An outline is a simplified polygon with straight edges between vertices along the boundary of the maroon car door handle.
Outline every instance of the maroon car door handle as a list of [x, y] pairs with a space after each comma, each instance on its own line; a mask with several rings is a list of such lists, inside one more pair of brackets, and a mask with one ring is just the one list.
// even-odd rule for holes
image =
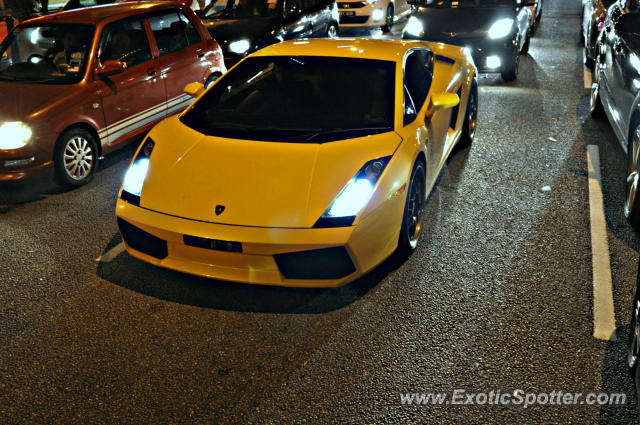
[[146, 71], [148, 76], [155, 76], [157, 72], [156, 69], [152, 68], [150, 68]]
[[203, 49], [198, 49], [196, 52], [197, 57], [201, 58], [202, 57], [206, 54], [205, 53]]

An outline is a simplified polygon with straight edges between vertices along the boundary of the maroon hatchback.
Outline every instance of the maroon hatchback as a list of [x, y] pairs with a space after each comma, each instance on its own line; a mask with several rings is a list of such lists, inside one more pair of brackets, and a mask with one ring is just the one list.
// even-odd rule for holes
[[226, 71], [221, 50], [192, 11], [179, 2], [164, 2], [124, 3], [69, 11], [27, 21], [16, 27], [0, 45], [0, 181], [20, 180], [36, 174], [54, 175], [59, 183], [69, 186], [80, 186], [90, 181], [95, 173], [99, 157], [139, 136], [160, 120], [184, 109], [193, 99], [182, 91], [189, 82], [200, 81], [207, 86]]

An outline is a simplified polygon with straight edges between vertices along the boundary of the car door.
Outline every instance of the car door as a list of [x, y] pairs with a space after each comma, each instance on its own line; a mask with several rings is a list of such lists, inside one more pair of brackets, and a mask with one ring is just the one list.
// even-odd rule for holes
[[617, 109], [619, 110], [620, 120], [619, 126], [622, 134], [626, 135], [626, 129], [628, 125], [626, 121], [634, 105], [636, 94], [640, 88], [640, 59], [637, 54], [640, 46], [637, 33], [640, 28], [640, 14], [634, 13], [629, 13], [621, 16], [615, 25], [613, 30], [615, 33], [614, 43], [611, 47], [612, 67], [611, 71], [612, 83], [611, 85], [613, 90], [612, 95], [615, 99]]
[[98, 56], [98, 67], [108, 61], [122, 61], [126, 66], [126, 70], [109, 76], [101, 76], [96, 72], [96, 80], [103, 104], [108, 144], [113, 145], [143, 131], [156, 121], [163, 118], [166, 114], [164, 82], [159, 78], [159, 64], [157, 59], [153, 58], [146, 27], [142, 18], [138, 16], [115, 21], [105, 26], [100, 37]]
[[622, 135], [622, 118], [618, 103], [617, 94], [620, 88], [616, 76], [620, 72], [615, 70], [616, 64], [616, 50], [621, 43], [615, 28], [616, 24], [624, 13], [618, 4], [612, 7], [605, 23], [601, 38], [600, 63], [597, 64], [600, 74], [599, 78], [601, 98], [608, 116], [616, 134]]
[[516, 0], [516, 19], [518, 27], [519, 33], [519, 44], [518, 48], [520, 51], [523, 47], [529, 35], [531, 24], [531, 18], [532, 14], [530, 8], [524, 5], [524, 0]]
[[[430, 90], [433, 77], [433, 70], [434, 62], [433, 53], [425, 49], [418, 48], [410, 50], [405, 58], [403, 75], [404, 89], [404, 124], [408, 125], [413, 122], [426, 112], [426, 106], [427, 96]], [[416, 130], [421, 143], [427, 143], [428, 163], [439, 165], [434, 167], [427, 167], [432, 174], [438, 170], [446, 151], [446, 137], [450, 120], [451, 110], [450, 109], [435, 114]], [[435, 178], [431, 174], [428, 178]]]
[[183, 110], [193, 99], [183, 92], [184, 87], [191, 82], [199, 82], [204, 83], [211, 64], [208, 53], [209, 49], [206, 42], [188, 17], [179, 9], [170, 9], [149, 16], [148, 21], [158, 50], [160, 69], [160, 78], [163, 79], [166, 91], [167, 105], [167, 116]]

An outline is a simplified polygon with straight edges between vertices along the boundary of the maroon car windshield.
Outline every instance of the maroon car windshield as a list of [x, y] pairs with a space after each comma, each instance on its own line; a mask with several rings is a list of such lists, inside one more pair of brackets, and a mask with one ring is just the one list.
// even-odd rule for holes
[[22, 83], [59, 83], [66, 84], [78, 82], [82, 79], [95, 29], [94, 25], [84, 24], [66, 24], [52, 24], [19, 26], [0, 44], [0, 81], [14, 81]]

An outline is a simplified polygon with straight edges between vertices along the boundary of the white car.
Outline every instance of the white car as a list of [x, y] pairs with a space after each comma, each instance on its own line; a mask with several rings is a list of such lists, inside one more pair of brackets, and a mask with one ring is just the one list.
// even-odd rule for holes
[[412, 6], [408, 4], [406, 0], [364, 0], [360, 1], [337, 1], [340, 17], [340, 27], [381, 27], [384, 32], [390, 31], [392, 26], [395, 21], [409, 15], [413, 10]]

